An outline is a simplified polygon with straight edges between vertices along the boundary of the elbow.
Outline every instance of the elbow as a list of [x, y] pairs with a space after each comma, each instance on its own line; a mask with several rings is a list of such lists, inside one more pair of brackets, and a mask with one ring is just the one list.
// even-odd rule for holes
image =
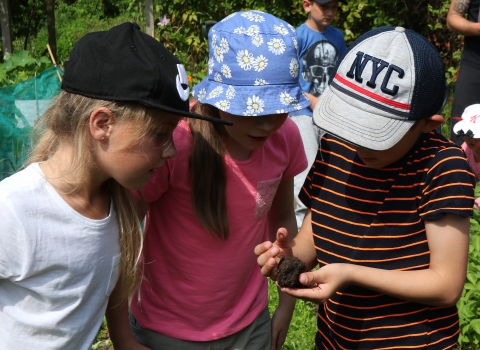
[[454, 306], [458, 302], [461, 297], [463, 289], [463, 287], [460, 289], [456, 288], [455, 290], [446, 291], [440, 295], [435, 303], [435, 306], [445, 307]]
[[458, 34], [454, 27], [452, 26], [448, 20], [448, 18], [446, 24], [448, 30], [453, 33], [454, 33]]

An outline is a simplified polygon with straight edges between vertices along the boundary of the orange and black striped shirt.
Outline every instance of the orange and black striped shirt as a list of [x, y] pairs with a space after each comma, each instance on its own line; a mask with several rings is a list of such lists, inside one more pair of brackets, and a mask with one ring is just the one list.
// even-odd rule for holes
[[[348, 144], [328, 134], [323, 137], [320, 150], [300, 194], [300, 198], [312, 211], [312, 225], [319, 266], [334, 263], [349, 263], [390, 270], [415, 270], [429, 268], [429, 254], [424, 221], [436, 220], [448, 213], [465, 217], [473, 216], [474, 192], [475, 180], [462, 150], [436, 132], [423, 134], [413, 148], [401, 159], [382, 169], [367, 168]], [[355, 286], [349, 286], [340, 290], [319, 308], [317, 321], [318, 327], [316, 342], [317, 349], [445, 349], [455, 345], [458, 337], [459, 323], [456, 307], [434, 307], [405, 301]]]

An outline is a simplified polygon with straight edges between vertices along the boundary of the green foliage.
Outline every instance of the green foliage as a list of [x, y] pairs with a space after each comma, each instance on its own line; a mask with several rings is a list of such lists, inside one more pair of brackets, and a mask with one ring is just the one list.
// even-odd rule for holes
[[92, 350], [101, 350], [110, 348], [113, 349], [113, 346], [109, 336], [106, 319], [104, 318], [101, 325], [91, 349]]
[[[298, 299], [296, 305], [287, 336], [286, 340], [282, 349], [285, 350], [298, 350], [313, 349], [315, 336], [317, 330], [316, 323], [316, 306], [315, 304]], [[276, 284], [272, 280], [268, 279], [269, 285], [268, 299], [269, 301], [268, 305], [271, 316], [278, 305], [278, 294]]]
[[12, 54], [7, 54], [5, 58], [4, 63], [0, 63], [0, 86], [6, 86], [15, 85], [32, 77], [51, 67], [52, 63], [45, 57], [41, 57], [38, 59], [34, 59], [28, 51], [23, 50], [15, 52]]
[[[470, 219], [471, 226], [470, 233], [469, 259], [468, 264], [467, 278], [461, 298], [457, 304], [459, 312], [461, 332], [459, 338], [459, 345], [463, 348], [480, 348], [480, 210], [474, 209], [474, 217]], [[480, 186], [477, 186], [475, 196], [480, 197]]]

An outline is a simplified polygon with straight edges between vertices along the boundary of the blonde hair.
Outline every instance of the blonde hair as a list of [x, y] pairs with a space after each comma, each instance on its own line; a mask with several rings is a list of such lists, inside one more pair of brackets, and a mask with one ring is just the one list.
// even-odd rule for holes
[[[225, 153], [225, 148], [221, 137], [225, 132], [223, 125], [218, 125], [198, 119], [189, 119], [189, 124], [193, 137], [193, 142], [192, 151], [189, 163], [190, 171], [190, 178], [192, 190], [192, 205], [197, 217], [204, 228], [211, 234], [224, 240], [227, 240], [229, 236], [229, 222], [226, 207], [226, 175], [223, 157]], [[218, 109], [210, 105], [198, 102], [195, 106], [193, 111], [199, 114], [220, 118]]]
[[[88, 126], [91, 112], [100, 107], [106, 107], [114, 114], [115, 122], [132, 121], [137, 125], [141, 125], [133, 137], [142, 137], [159, 124], [154, 121], [148, 108], [134, 103], [122, 103], [111, 101], [98, 100], [62, 91], [53, 103], [36, 123], [33, 130], [33, 142], [35, 146], [24, 166], [34, 162], [42, 162], [48, 160], [58, 150], [60, 145], [65, 142], [70, 143], [74, 151], [70, 171], [74, 170], [81, 175], [68, 184], [72, 189], [69, 193], [74, 193], [80, 190], [91, 172], [95, 168], [93, 142]], [[121, 281], [123, 297], [127, 297], [133, 293], [140, 282], [141, 276], [139, 265], [143, 242], [143, 230], [137, 213], [141, 212], [142, 201], [134, 200], [131, 190], [125, 188], [112, 178], [103, 183], [109, 192], [115, 209], [117, 213], [120, 235], [121, 257]]]

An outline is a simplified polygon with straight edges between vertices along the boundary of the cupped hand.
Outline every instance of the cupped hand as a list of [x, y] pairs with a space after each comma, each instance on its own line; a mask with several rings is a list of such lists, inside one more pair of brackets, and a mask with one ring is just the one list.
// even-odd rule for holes
[[288, 237], [288, 231], [284, 228], [278, 228], [276, 236], [276, 241], [274, 242], [266, 241], [256, 246], [254, 250], [255, 254], [258, 256], [257, 261], [258, 265], [260, 266], [262, 275], [269, 277], [274, 280], [276, 280], [277, 274], [277, 267], [278, 263], [282, 257], [287, 255], [291, 256], [293, 255], [291, 246], [290, 245]]
[[336, 291], [348, 284], [349, 264], [329, 264], [315, 271], [303, 273], [298, 277], [301, 283], [310, 288], [302, 288], [298, 289], [294, 288], [281, 288], [282, 292], [300, 299], [317, 304], [321, 304], [331, 297]]

